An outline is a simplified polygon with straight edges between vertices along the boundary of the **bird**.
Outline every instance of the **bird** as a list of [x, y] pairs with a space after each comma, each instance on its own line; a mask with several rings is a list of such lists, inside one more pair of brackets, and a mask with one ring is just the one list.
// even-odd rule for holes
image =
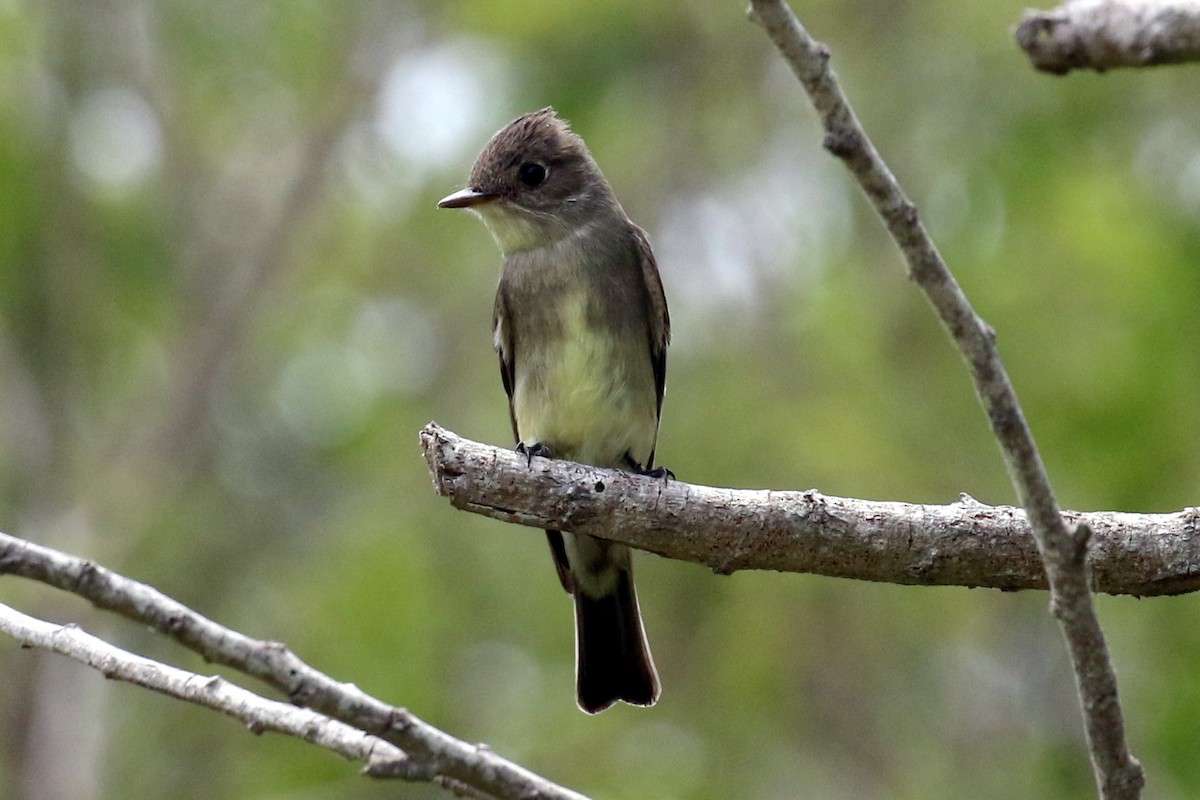
[[[664, 394], [670, 322], [664, 289], [646, 233], [628, 218], [583, 140], [551, 106], [519, 117], [493, 135], [473, 164], [466, 187], [440, 200], [439, 208], [470, 209], [481, 218], [501, 251], [503, 263], [493, 310], [493, 338], [517, 447], [531, 468], [534, 457], [552, 457], [663, 478], [674, 477], [668, 469], [653, 467]], [[574, 601], [577, 705], [588, 714], [599, 713], [620, 701], [637, 706], [653, 706], [662, 688], [648, 644], [634, 584], [631, 551], [627, 545], [588, 535], [548, 530], [547, 535], [558, 579]]]

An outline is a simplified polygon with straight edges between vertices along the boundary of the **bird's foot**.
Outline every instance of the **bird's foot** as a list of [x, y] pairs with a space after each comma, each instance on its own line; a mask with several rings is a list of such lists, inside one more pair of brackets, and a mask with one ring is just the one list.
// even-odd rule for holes
[[630, 470], [636, 474], [657, 479], [661, 479], [665, 482], [669, 479], [677, 479], [672, 470], [662, 466], [654, 468], [648, 469], [634, 459], [630, 452], [626, 452], [623, 457]]
[[535, 443], [531, 445], [527, 445], [523, 442], [519, 442], [516, 448], [517, 452], [527, 457], [527, 467], [531, 468], [532, 460], [535, 456], [540, 457], [550, 458], [552, 454], [551, 448], [541, 443]]

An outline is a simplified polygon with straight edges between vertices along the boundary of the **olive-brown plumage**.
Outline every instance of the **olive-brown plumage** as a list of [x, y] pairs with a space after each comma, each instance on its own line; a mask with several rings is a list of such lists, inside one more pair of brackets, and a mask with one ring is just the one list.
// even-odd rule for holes
[[[661, 282], [645, 233], [628, 219], [581, 139], [550, 107], [518, 118], [496, 134], [478, 157], [465, 188], [440, 201], [440, 207], [469, 208], [480, 215], [503, 253], [504, 262], [494, 307], [493, 333], [515, 438], [523, 452], [645, 472], [653, 465], [664, 387], [669, 318]], [[650, 706], [659, 698], [659, 682], [642, 627], [628, 546], [593, 537], [548, 531], [549, 542], [560, 582], [575, 600], [577, 696], [581, 709], [594, 714], [619, 701]]]

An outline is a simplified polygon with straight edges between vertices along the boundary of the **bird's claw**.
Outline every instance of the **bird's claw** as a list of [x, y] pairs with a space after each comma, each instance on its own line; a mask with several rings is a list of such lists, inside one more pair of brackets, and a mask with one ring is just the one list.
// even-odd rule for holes
[[630, 453], [626, 452], [623, 457], [627, 465], [632, 472], [638, 475], [664, 480], [664, 482], [669, 479], [673, 480], [677, 478], [671, 469], [662, 466], [650, 469], [646, 469], [643, 465], [636, 461]]
[[651, 469], [638, 471], [638, 474], [657, 479], [670, 480], [674, 480], [677, 478], [671, 469], [662, 466]]
[[541, 443], [535, 443], [531, 445], [527, 445], [523, 442], [519, 442], [515, 451], [527, 457], [527, 468], [531, 468], [532, 464], [532, 460], [535, 456], [548, 458], [551, 457], [551, 450], [548, 446]]

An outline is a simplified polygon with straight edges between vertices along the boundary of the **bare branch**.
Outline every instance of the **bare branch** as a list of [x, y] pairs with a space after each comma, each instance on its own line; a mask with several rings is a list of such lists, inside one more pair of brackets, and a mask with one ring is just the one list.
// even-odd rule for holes
[[[739, 490], [657, 480], [560, 460], [535, 459], [530, 470], [524, 457], [513, 451], [467, 440], [431, 422], [421, 433], [421, 443], [438, 492], [459, 508], [497, 519], [540, 528], [565, 529], [622, 542], [670, 558], [695, 562], [723, 574], [743, 569], [762, 569], [912, 585], [955, 585], [1013, 590], [1047, 588], [1045, 573], [1026, 515], [1020, 508], [985, 505], [965, 496], [951, 505], [923, 505], [833, 497], [810, 491]], [[1138, 596], [1176, 594], [1200, 590], [1200, 508], [1171, 513], [1064, 512], [1072, 524], [1088, 526], [1093, 532], [1087, 552], [1094, 591]]]
[[1035, 68], [1055, 74], [1065, 74], [1074, 69], [1091, 69], [1101, 72], [1118, 67], [1142, 67], [1200, 61], [1200, 0], [1069, 0], [1052, 11], [1025, 11], [1014, 32], [1017, 43], [1028, 55]]
[[87, 599], [100, 608], [113, 611], [167, 635], [212, 662], [226, 665], [263, 681], [284, 693], [290, 702], [307, 707], [398, 747], [408, 756], [404, 761], [378, 760], [368, 766], [368, 774], [436, 782], [461, 793], [527, 800], [585, 800], [583, 796], [557, 785], [495, 754], [489, 747], [463, 742], [423, 721], [406, 710], [386, 704], [350, 684], [340, 683], [306, 664], [282, 644], [254, 639], [213, 622], [154, 588], [112, 572], [92, 562], [0, 533], [0, 573], [33, 579]]
[[995, 333], [974, 311], [919, 219], [917, 211], [867, 137], [828, 65], [830, 50], [810, 37], [785, 0], [752, 0], [750, 16], [764, 28], [803, 86], [825, 127], [825, 147], [842, 160], [863, 189], [906, 259], [910, 277], [922, 288], [969, 366], [980, 400], [986, 411], [1042, 557], [1051, 594], [1051, 604], [1071, 654], [1094, 771], [1101, 796], [1107, 800], [1138, 798], [1145, 781], [1141, 766], [1128, 750], [1115, 675], [1089, 589], [1084, 544], [1068, 531], [1053, 494], [1041, 458], [995, 344]]
[[107, 678], [126, 682], [218, 711], [239, 720], [255, 733], [274, 731], [301, 738], [350, 759], [378, 766], [377, 770], [392, 769], [391, 762], [405, 762], [404, 753], [397, 747], [345, 724], [328, 718], [311, 710], [264, 698], [231, 683], [218, 676], [203, 676], [139, 656], [112, 645], [71, 625], [58, 625], [26, 615], [4, 604], [0, 604], [0, 629], [23, 645], [56, 652], [94, 668]]

